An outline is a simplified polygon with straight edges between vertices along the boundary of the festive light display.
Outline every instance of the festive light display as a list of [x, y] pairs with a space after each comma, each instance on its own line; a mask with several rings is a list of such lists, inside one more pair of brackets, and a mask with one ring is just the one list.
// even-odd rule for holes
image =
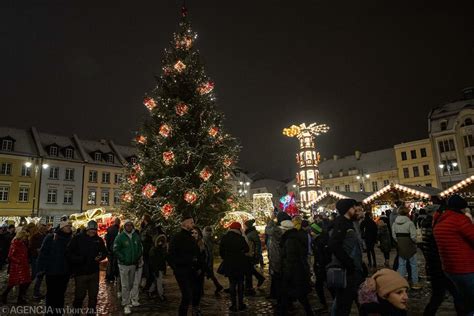
[[157, 188], [151, 184], [148, 183], [143, 187], [142, 192], [143, 196], [150, 198], [154, 195], [157, 190]]
[[198, 92], [202, 95], [204, 95], [210, 93], [214, 88], [214, 83], [209, 81], [202, 84], [198, 87]]
[[212, 172], [210, 168], [208, 167], [204, 167], [206, 168], [203, 168], [199, 175], [202, 180], [207, 181], [208, 181], [211, 176], [212, 176]]
[[188, 113], [188, 107], [185, 103], [181, 102], [176, 105], [176, 113], [178, 116], [182, 116]]
[[173, 152], [171, 151], [167, 151], [163, 153], [163, 160], [166, 166], [167, 165], [171, 165], [174, 161], [174, 157], [175, 157]]
[[172, 204], [168, 203], [166, 203], [166, 204], [162, 206], [161, 211], [164, 217], [167, 218], [172, 215], [172, 214], [174, 211], [174, 206]]
[[368, 204], [372, 202], [382, 196], [386, 193], [393, 190], [402, 192], [413, 196], [417, 198], [424, 199], [429, 199], [430, 195], [421, 191], [409, 188], [405, 186], [398, 184], [391, 184], [384, 187], [378, 191], [374, 193], [365, 199], [363, 201], [364, 204]]
[[216, 127], [214, 126], [210, 128], [209, 129], [208, 134], [212, 137], [216, 137], [219, 131], [220, 130]]
[[192, 191], [187, 191], [184, 195], [184, 199], [187, 203], [192, 204], [194, 204], [195, 203], [197, 199], [197, 195], [196, 192]]
[[232, 165], [233, 162], [232, 159], [231, 159], [227, 157], [224, 159], [224, 166], [228, 167]]
[[253, 195], [253, 207], [252, 214], [256, 220], [257, 225], [265, 225], [266, 221], [271, 215], [274, 209], [272, 198], [274, 196], [270, 193], [258, 193]]
[[114, 223], [114, 218], [112, 213], [108, 213], [105, 208], [94, 208], [96, 209], [91, 209], [84, 212], [71, 214], [68, 219], [72, 222], [72, 226], [76, 229], [83, 227], [86, 227], [88, 222], [92, 220], [96, 221], [98, 225], [98, 229], [97, 233], [101, 237], [105, 235], [108, 227], [112, 226]]
[[129, 184], [136, 184], [138, 182], [138, 178], [136, 174], [131, 174], [129, 175], [127, 180]]
[[132, 202], [133, 198], [133, 195], [129, 192], [124, 192], [126, 193], [122, 194], [122, 201], [129, 203]]
[[337, 192], [331, 191], [326, 191], [319, 195], [316, 200], [309, 204], [309, 206], [313, 206], [313, 205], [318, 203], [328, 196], [331, 196], [337, 199], [345, 199], [350, 198]]
[[227, 214], [220, 220], [220, 225], [227, 229], [233, 221], [234, 222], [238, 222], [243, 226], [246, 221], [253, 219], [255, 219], [253, 215], [247, 212], [243, 211], [232, 211], [232, 212], [225, 213]]
[[146, 144], [147, 138], [145, 136], [141, 135], [140, 135], [136, 137], [136, 142], [143, 145]]
[[154, 99], [149, 97], [145, 97], [143, 102], [144, 104], [148, 109], [148, 110], [152, 111], [157, 105]]
[[159, 130], [159, 134], [163, 137], [165, 138], [169, 137], [170, 131], [171, 133], [171, 129], [167, 124], [163, 124], [163, 126], [162, 124]]
[[440, 197], [445, 198], [453, 194], [458, 192], [460, 190], [472, 184], [474, 184], [474, 176], [471, 176], [450, 187], [440, 193]]
[[186, 65], [180, 60], [172, 67], [179, 73], [180, 73], [186, 69]]
[[299, 215], [299, 211], [295, 200], [294, 194], [292, 191], [291, 193], [280, 198], [280, 209], [285, 212], [289, 215], [293, 217], [294, 216]]

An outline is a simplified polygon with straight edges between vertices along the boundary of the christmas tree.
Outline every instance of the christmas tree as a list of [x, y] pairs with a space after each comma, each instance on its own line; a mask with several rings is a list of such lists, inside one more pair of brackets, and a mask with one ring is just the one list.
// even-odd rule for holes
[[155, 89], [145, 96], [143, 103], [150, 112], [150, 117], [143, 125], [140, 132], [136, 137], [138, 162], [129, 168], [122, 198], [124, 202], [123, 211], [129, 215], [139, 217], [146, 213], [151, 214], [153, 218], [165, 227], [172, 230], [178, 228], [183, 214], [191, 214], [199, 226], [216, 224], [219, 213], [229, 211], [232, 198], [226, 179], [230, 177], [232, 167], [236, 162], [239, 147], [235, 139], [223, 131], [223, 116], [216, 108], [216, 99], [214, 93], [214, 84], [206, 74], [195, 46], [197, 35], [191, 29], [184, 6], [178, 30], [174, 35], [169, 48], [165, 50], [162, 62], [163, 73], [155, 78], [157, 82]]

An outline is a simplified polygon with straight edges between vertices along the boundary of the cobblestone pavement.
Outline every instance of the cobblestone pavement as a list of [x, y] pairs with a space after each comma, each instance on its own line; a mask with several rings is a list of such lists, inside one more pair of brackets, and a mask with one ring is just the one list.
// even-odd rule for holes
[[[141, 294], [141, 306], [132, 308], [132, 315], [161, 315], [165, 316], [172, 315], [177, 315], [177, 309], [180, 299], [180, 292], [170, 269], [164, 280], [166, 300], [166, 302], [160, 302], [155, 299], [148, 299], [147, 295]], [[102, 271], [98, 301], [99, 315], [123, 315], [117, 295], [117, 285], [104, 283], [104, 271]], [[207, 280], [205, 283], [205, 294], [202, 300], [201, 308], [204, 315], [229, 315], [228, 309], [230, 304], [228, 295], [224, 293], [217, 297], [214, 294], [214, 287], [211, 281]], [[266, 281], [262, 288], [257, 290], [257, 295], [253, 297], [245, 297], [246, 304], [249, 308], [247, 312], [233, 313], [238, 316], [251, 315], [274, 315], [274, 302], [267, 299], [269, 284], [269, 277]], [[409, 295], [410, 299], [410, 310], [409, 315], [422, 315], [422, 311], [429, 300], [430, 294], [429, 284], [425, 282], [424, 273], [424, 260], [420, 251], [418, 255], [420, 275], [424, 288], [418, 291], [410, 291]], [[440, 308], [437, 315], [453, 315], [454, 307], [450, 296], [443, 303]], [[66, 306], [72, 306], [74, 287], [74, 281], [71, 279], [66, 296]], [[27, 299], [30, 306], [39, 306], [44, 305], [44, 300], [40, 301], [34, 301], [31, 297], [32, 291], [31, 286], [28, 292]], [[0, 274], [0, 288], [3, 292], [6, 282], [6, 273], [4, 269]], [[319, 307], [314, 290], [310, 295], [310, 301], [314, 309]], [[9, 308], [16, 307], [12, 304], [16, 301], [17, 292], [9, 294]], [[299, 305], [295, 304], [296, 308], [291, 315], [304, 315]], [[383, 261], [382, 254], [376, 249], [379, 266]], [[228, 284], [226, 279], [218, 276], [221, 283], [225, 286]], [[358, 314], [354, 306], [352, 314], [356, 315]], [[328, 315], [328, 312], [318, 314], [320, 315]], [[43, 293], [46, 291], [45, 286], [43, 283]], [[1, 316], [9, 314], [0, 312]], [[394, 254], [392, 253], [391, 259], [393, 260]], [[22, 313], [32, 315], [34, 313]], [[9, 315], [15, 315], [14, 312]]]

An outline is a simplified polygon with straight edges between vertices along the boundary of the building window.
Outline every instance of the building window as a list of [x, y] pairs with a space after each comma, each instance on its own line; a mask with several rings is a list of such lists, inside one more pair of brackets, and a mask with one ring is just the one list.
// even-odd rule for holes
[[407, 160], [407, 154], [404, 150], [402, 153], [401, 151], [401, 158], [403, 161]]
[[4, 151], [13, 151], [13, 142], [12, 140], [4, 139], [3, 141], [2, 139], [2, 143], [1, 150]]
[[112, 154], [108, 154], [107, 157], [107, 162], [110, 163], [114, 163], [114, 155]]
[[98, 175], [97, 171], [93, 170], [90, 170], [89, 173], [89, 182], [96, 183], [97, 181], [97, 173]]
[[115, 190], [114, 193], [114, 204], [117, 205], [121, 204], [121, 192], [117, 190]]
[[58, 156], [58, 147], [54, 146], [50, 146], [49, 151], [49, 155], [52, 156]]
[[340, 186], [338, 185], [335, 186], [335, 191], [340, 191]]
[[19, 202], [28, 202], [29, 194], [29, 187], [20, 187], [19, 190]]
[[314, 185], [315, 183], [314, 170], [307, 170], [307, 173], [308, 185]]
[[418, 177], [420, 176], [419, 173], [419, 168], [418, 166], [414, 166], [413, 169], [413, 175], [414, 177]]
[[374, 192], [378, 191], [378, 183], [377, 181], [373, 181], [372, 184], [372, 192]]
[[430, 183], [426, 183], [425, 186], [428, 187], [432, 187], [432, 184]]
[[442, 132], [443, 131], [447, 129], [447, 123], [446, 121], [442, 121], [440, 124], [440, 128]]
[[31, 167], [28, 167], [24, 165], [22, 165], [21, 174], [21, 176], [26, 177], [30, 177], [31, 175]]
[[65, 173], [65, 180], [73, 181], [74, 179], [74, 169], [72, 168], [66, 168]]
[[389, 185], [389, 180], [383, 180], [383, 185], [384, 187]]
[[350, 192], [350, 185], [348, 184], [345, 185], [345, 190], [346, 192]]
[[403, 168], [404, 179], [405, 178], [409, 178], [409, 169], [407, 168]]
[[65, 190], [64, 193], [64, 204], [73, 204], [73, 190]]
[[103, 172], [102, 175], [102, 183], [106, 183], [106, 184], [110, 183], [110, 172]]
[[411, 159], [416, 159], [417, 158], [416, 151], [417, 150], [411, 150], [410, 155], [411, 153]]
[[474, 155], [469, 155], [468, 157], [467, 155], [468, 163], [468, 167], [470, 168], [474, 168]]
[[57, 203], [57, 189], [48, 189], [47, 196], [47, 203]]
[[365, 191], [364, 188], [365, 190], [364, 185], [363, 183], [359, 183], [359, 189], [361, 192]]
[[73, 159], [74, 157], [74, 150], [70, 148], [66, 148], [68, 149], [65, 149], [65, 158], [69, 159]]
[[49, 178], [51, 179], [55, 179], [55, 180], [59, 179], [59, 167], [51, 167], [50, 169], [50, 173]]
[[114, 184], [121, 184], [123, 179], [123, 174], [119, 173], [118, 173], [114, 175]]
[[421, 157], [427, 157], [427, 155], [426, 148], [422, 148], [421, 147], [420, 152]]
[[423, 172], [424, 176], [429, 176], [430, 174], [429, 165], [423, 165]]
[[48, 224], [54, 224], [55, 216], [46, 216], [45, 219], [45, 223]]
[[133, 157], [131, 158], [130, 159], [130, 163], [132, 164], [136, 164], [137, 160], [137, 158]]
[[1, 186], [0, 187], [0, 201], [4, 202], [8, 201], [9, 195], [9, 191], [10, 187], [8, 186], [3, 185]]
[[473, 122], [471, 118], [466, 118], [464, 121], [464, 126], [468, 126], [473, 125]]
[[463, 136], [464, 143], [464, 147], [473, 147], [474, 145], [474, 138], [472, 134], [468, 134], [468, 135]]
[[101, 205], [109, 205], [109, 191], [102, 191], [101, 194]]
[[96, 191], [94, 190], [89, 190], [88, 193], [88, 200], [87, 204], [90, 205], [96, 205]]
[[453, 138], [448, 140], [440, 141], [438, 143], [440, 153], [446, 152], [455, 151], [455, 147]]
[[12, 171], [12, 164], [10, 163], [3, 163], [1, 164], [0, 173], [2, 175], [11, 175]]
[[102, 154], [98, 152], [97, 151], [94, 155], [94, 160], [97, 161], [101, 161], [102, 159]]

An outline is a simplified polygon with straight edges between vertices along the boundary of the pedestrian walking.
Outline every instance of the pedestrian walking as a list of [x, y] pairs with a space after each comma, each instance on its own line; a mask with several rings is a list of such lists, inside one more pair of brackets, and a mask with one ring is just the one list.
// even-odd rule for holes
[[206, 270], [208, 265], [208, 261], [206, 249], [203, 239], [203, 234], [199, 227], [194, 226], [191, 232], [194, 239], [195, 238], [199, 249], [199, 253], [196, 261], [193, 265], [193, 271], [194, 269], [193, 277], [194, 275], [193, 285], [195, 288], [193, 291], [193, 299], [192, 303], [193, 309], [193, 315], [201, 315], [200, 306], [200, 302], [202, 297], [204, 293], [204, 281]]
[[404, 278], [398, 273], [389, 269], [381, 269], [374, 274], [371, 278], [366, 279], [359, 290], [358, 299], [360, 304], [359, 315], [364, 316], [403, 316], [407, 315], [408, 301], [408, 295], [407, 291], [409, 286], [405, 278]]
[[230, 311], [233, 312], [242, 311], [246, 309], [243, 299], [244, 297], [244, 277], [247, 272], [248, 266], [248, 260], [245, 254], [249, 251], [249, 247], [241, 231], [242, 227], [240, 223], [234, 222], [229, 225], [229, 230], [222, 238], [219, 249], [220, 256], [223, 259], [222, 264], [221, 273], [229, 279], [229, 286], [231, 301]]
[[223, 290], [223, 286], [219, 282], [215, 275], [214, 270], [214, 245], [213, 232], [212, 227], [206, 226], [203, 231], [203, 239], [206, 249], [207, 262], [206, 273], [206, 278], [211, 279], [215, 287], [215, 291], [214, 294], [217, 295]]
[[334, 257], [332, 261], [336, 262], [346, 270], [346, 287], [336, 289], [336, 297], [333, 303], [331, 314], [339, 316], [350, 315], [352, 303], [357, 300], [357, 293], [359, 286], [363, 281], [365, 276], [363, 270], [362, 251], [357, 233], [354, 226], [354, 222], [358, 220], [359, 216], [355, 207], [357, 203], [354, 199], [341, 199], [336, 204], [336, 208], [340, 215], [334, 221], [334, 226], [329, 241], [329, 248]]
[[384, 256], [385, 261], [384, 262], [384, 268], [388, 268], [390, 264], [389, 262], [390, 258], [390, 253], [392, 246], [392, 238], [390, 234], [389, 226], [385, 220], [381, 219], [380, 218], [377, 222], [377, 240], [379, 244], [380, 249]]
[[447, 276], [455, 285], [459, 299], [463, 301], [465, 314], [471, 315], [474, 311], [474, 225], [469, 218], [462, 211], [467, 207], [467, 203], [463, 198], [458, 195], [453, 195], [448, 199], [445, 211], [441, 215], [438, 211], [434, 218], [433, 225], [433, 229], [441, 260], [443, 269]]
[[37, 271], [44, 272], [47, 290], [46, 295], [46, 304], [47, 311], [46, 315], [63, 315], [61, 311], [64, 307], [65, 294], [71, 274], [70, 268], [66, 256], [67, 247], [72, 237], [72, 227], [70, 222], [66, 221], [60, 221], [59, 228], [55, 233], [47, 234], [42, 243], [37, 261], [38, 266]]
[[38, 258], [40, 249], [43, 242], [46, 236], [47, 230], [46, 224], [38, 223], [38, 227], [36, 232], [30, 237], [29, 244], [29, 259], [30, 257], [32, 275], [31, 278], [35, 281], [33, 293], [33, 299], [40, 299], [44, 297], [40, 292], [41, 284], [43, 280], [44, 276], [44, 272], [38, 270]]
[[140, 236], [143, 248], [143, 261], [142, 278], [146, 279], [143, 289], [144, 291], [148, 291], [149, 288], [154, 281], [154, 278], [150, 271], [149, 266], [149, 259], [148, 255], [150, 250], [153, 245], [153, 240], [156, 235], [157, 237], [157, 230], [154, 222], [149, 214], [145, 214], [142, 219], [139, 236]]
[[253, 287], [253, 277], [255, 276], [258, 282], [256, 287], [261, 287], [265, 280], [264, 276], [259, 273], [255, 268], [255, 266], [259, 261], [259, 252], [261, 252], [261, 242], [257, 231], [254, 225], [255, 220], [251, 219], [244, 223], [245, 233], [245, 237], [249, 245], [249, 253], [247, 254], [250, 268], [247, 273], [245, 277], [245, 282], [246, 292], [250, 295], [256, 295], [255, 291]]
[[15, 286], [19, 286], [17, 304], [22, 305], [26, 304], [25, 295], [31, 280], [30, 269], [28, 255], [28, 240], [29, 236], [26, 230], [19, 231], [14, 238], [9, 249], [8, 259], [9, 263], [9, 271], [7, 287], [0, 298], [3, 304], [7, 304], [7, 298], [9, 293]]
[[0, 270], [2, 270], [4, 265], [5, 265], [7, 260], [8, 254], [9, 242], [8, 233], [7, 228], [8, 230], [8, 226], [5, 222], [0, 225]]
[[150, 268], [153, 275], [155, 279], [154, 283], [150, 287], [148, 293], [149, 297], [152, 298], [154, 297], [155, 288], [158, 295], [159, 300], [163, 301], [165, 300], [163, 284], [163, 278], [166, 272], [167, 243], [166, 235], [157, 235], [154, 242], [154, 246], [150, 249], [149, 258]]
[[397, 243], [397, 249], [399, 258], [398, 261], [398, 271], [402, 277], [405, 277], [407, 270], [406, 266], [409, 264], [411, 268], [411, 288], [415, 290], [422, 288], [418, 282], [417, 252], [416, 237], [416, 229], [414, 224], [408, 217], [409, 209], [403, 206], [398, 209], [398, 215], [392, 227], [392, 236]]
[[377, 226], [372, 217], [372, 213], [369, 211], [365, 213], [365, 219], [361, 222], [360, 226], [362, 238], [363, 238], [366, 246], [367, 251], [368, 265], [369, 268], [376, 268], [377, 266], [376, 258], [375, 253], [375, 245], [377, 241], [377, 235], [378, 231]]
[[194, 226], [194, 221], [191, 215], [184, 215], [182, 218], [181, 229], [171, 240], [169, 248], [169, 252], [168, 261], [171, 268], [173, 269], [175, 277], [180, 289], [181, 295], [181, 301], [179, 307], [179, 316], [186, 316], [190, 305], [192, 305], [193, 299], [194, 296], [198, 295], [196, 286], [194, 286], [192, 281], [196, 279], [195, 273], [196, 271], [192, 268], [197, 262], [200, 251], [196, 241], [192, 236], [191, 232]]
[[[327, 311], [328, 309], [327, 301], [325, 295], [325, 288], [327, 275], [326, 274], [326, 266], [330, 263], [331, 259], [331, 254], [328, 247], [329, 237], [329, 231], [332, 230], [332, 224], [330, 224], [327, 229], [320, 230], [316, 228], [312, 229], [315, 235], [315, 237], [312, 244], [313, 248], [314, 258], [315, 258], [313, 267], [314, 271], [316, 277], [315, 286], [316, 293], [320, 302], [322, 306], [319, 311]], [[334, 299], [334, 292], [330, 288], [331, 293]], [[311, 227], [313, 228], [313, 224]]]
[[138, 302], [138, 291], [134, 292], [134, 296], [131, 296], [131, 292], [133, 288], [137, 267], [142, 259], [143, 248], [141, 242], [140, 236], [135, 232], [133, 224], [129, 219], [125, 219], [123, 226], [123, 231], [117, 235], [114, 241], [113, 252], [117, 259], [120, 276], [121, 288], [121, 305], [123, 306], [125, 314], [130, 314], [133, 302]]
[[121, 223], [120, 218], [116, 217], [114, 221], [114, 225], [108, 227], [105, 237], [105, 241], [107, 250], [107, 258], [106, 281], [110, 282], [114, 282], [119, 275], [117, 259], [113, 252], [113, 247], [115, 239], [119, 232]]
[[75, 288], [73, 305], [75, 314], [80, 314], [79, 311], [83, 306], [83, 302], [87, 294], [88, 297], [88, 315], [96, 315], [97, 299], [99, 288], [99, 263], [106, 258], [107, 252], [104, 241], [97, 235], [98, 223], [92, 220], [87, 223], [86, 231], [73, 237], [67, 249], [67, 255], [68, 259], [71, 264], [71, 268], [75, 278]]

